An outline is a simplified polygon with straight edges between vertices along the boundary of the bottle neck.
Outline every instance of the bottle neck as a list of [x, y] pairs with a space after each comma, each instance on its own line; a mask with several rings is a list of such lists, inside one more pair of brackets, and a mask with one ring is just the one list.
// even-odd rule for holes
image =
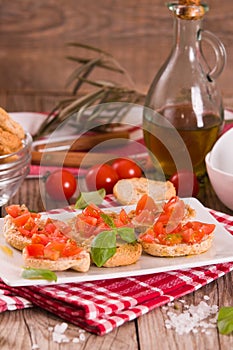
[[187, 50], [190, 48], [196, 49], [198, 42], [198, 36], [200, 31], [202, 27], [202, 20], [186, 20], [175, 17], [174, 22], [174, 45], [177, 49], [177, 47], [181, 49]]

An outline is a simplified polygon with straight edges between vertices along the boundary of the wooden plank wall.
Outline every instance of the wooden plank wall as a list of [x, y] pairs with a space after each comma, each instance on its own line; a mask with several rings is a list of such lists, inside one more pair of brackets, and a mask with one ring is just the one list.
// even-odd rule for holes
[[[65, 59], [66, 55], [79, 54], [78, 50], [66, 46], [67, 42], [79, 42], [99, 47], [111, 53], [129, 72], [139, 89], [146, 92], [155, 74], [167, 56], [171, 48], [173, 32], [172, 17], [165, 5], [165, 0], [38, 0], [16, 0], [12, 1], [0, 0], [0, 103], [4, 106], [7, 96], [24, 94], [30, 101], [30, 95], [36, 93], [45, 98], [45, 110], [51, 107], [50, 95], [59, 97], [70, 92], [71, 87], [66, 87], [67, 78], [76, 66]], [[223, 95], [225, 107], [233, 107], [233, 69], [233, 0], [206, 0], [210, 6], [210, 12], [205, 16], [204, 27], [217, 35], [225, 45], [228, 56], [227, 65], [219, 80], [219, 85]], [[8, 109], [14, 110], [13, 100]], [[21, 108], [31, 108], [27, 106]]]

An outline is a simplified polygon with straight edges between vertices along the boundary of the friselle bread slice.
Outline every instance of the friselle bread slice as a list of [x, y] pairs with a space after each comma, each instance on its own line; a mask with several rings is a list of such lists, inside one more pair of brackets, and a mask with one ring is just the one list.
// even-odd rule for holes
[[125, 179], [119, 180], [115, 185], [113, 189], [113, 193], [119, 203], [123, 205], [132, 205], [137, 203], [143, 194], [147, 194], [151, 197], [156, 201], [168, 200], [172, 197], [176, 195], [176, 191], [174, 185], [169, 181], [156, 181], [141, 177], [142, 178], [137, 178]]
[[[61, 257], [56, 260], [52, 260], [44, 258], [35, 258], [27, 257], [23, 249], [28, 245], [32, 243], [32, 241], [30, 237], [23, 236], [19, 231], [12, 218], [10, 215], [6, 215], [4, 218], [3, 232], [6, 242], [18, 250], [22, 251], [22, 254], [25, 267], [34, 268], [44, 269], [48, 269], [52, 271], [64, 271], [68, 269], [72, 269], [79, 272], [87, 272], [90, 267], [90, 254], [84, 249], [79, 253], [73, 256], [69, 257]], [[44, 222], [41, 218], [36, 222], [43, 228]], [[21, 207], [27, 209], [23, 204]]]
[[141, 244], [142, 245], [143, 251], [150, 255], [160, 257], [175, 257], [191, 255], [197, 255], [205, 252], [211, 247], [214, 235], [210, 234], [207, 238], [198, 243], [190, 244], [183, 243], [172, 245], [170, 246], [157, 243], [151, 243], [145, 242], [139, 238], [138, 240]]
[[47, 269], [53, 271], [64, 271], [70, 269], [72, 269], [79, 272], [86, 272], [89, 270], [90, 266], [90, 254], [84, 250], [77, 255], [72, 257], [63, 258], [59, 258], [59, 259], [54, 261], [49, 259], [29, 258], [27, 257], [23, 249], [23, 254], [24, 266], [28, 268]]
[[141, 256], [142, 252], [142, 247], [140, 243], [136, 242], [134, 243], [126, 243], [121, 245], [117, 247], [116, 252], [111, 258], [107, 260], [107, 262], [102, 266], [107, 267], [112, 267], [125, 266], [133, 264], [137, 262]]
[[31, 238], [24, 236], [19, 232], [17, 227], [14, 223], [11, 216], [10, 215], [6, 215], [4, 218], [3, 230], [3, 234], [7, 243], [11, 245], [13, 247], [21, 251], [22, 251], [25, 246], [31, 243]]

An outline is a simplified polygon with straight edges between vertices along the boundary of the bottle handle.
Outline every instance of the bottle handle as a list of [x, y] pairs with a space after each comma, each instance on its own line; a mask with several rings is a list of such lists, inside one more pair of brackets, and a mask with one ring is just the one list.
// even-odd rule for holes
[[211, 69], [208, 65], [206, 61], [209, 71], [207, 75], [208, 80], [211, 81], [215, 80], [222, 72], [226, 64], [226, 52], [225, 48], [223, 44], [212, 32], [205, 30], [200, 30], [198, 34], [198, 39], [200, 42], [203, 41], [207, 42], [212, 48], [214, 51], [216, 57], [216, 61], [215, 66]]

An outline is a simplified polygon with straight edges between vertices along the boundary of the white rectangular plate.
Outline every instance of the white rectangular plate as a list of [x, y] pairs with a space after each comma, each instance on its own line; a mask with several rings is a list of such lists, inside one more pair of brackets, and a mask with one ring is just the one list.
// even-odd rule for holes
[[[155, 257], [143, 254], [140, 259], [136, 264], [124, 267], [112, 268], [99, 268], [92, 266], [87, 273], [81, 273], [70, 270], [63, 272], [57, 272], [57, 284], [65, 283], [91, 281], [149, 274], [195, 267], [233, 261], [233, 236], [219, 223], [213, 217], [203, 205], [196, 198], [187, 198], [183, 200], [196, 210], [196, 220], [208, 223], [213, 223], [216, 225], [214, 241], [212, 246], [208, 252], [199, 255], [183, 257], [165, 258]], [[0, 249], [0, 276], [7, 285], [14, 286], [42, 285], [51, 283], [45, 280], [35, 280], [23, 279], [21, 276], [23, 263], [22, 256], [20, 252], [12, 248], [13, 252], [13, 256], [9, 256]], [[48, 216], [62, 220], [66, 220], [74, 215], [74, 213], [66, 212], [59, 214], [51, 214]], [[3, 219], [0, 219], [0, 247], [7, 245], [2, 233]], [[118, 210], [121, 208], [109, 208], [106, 210]], [[132, 207], [127, 208], [132, 210]]]

